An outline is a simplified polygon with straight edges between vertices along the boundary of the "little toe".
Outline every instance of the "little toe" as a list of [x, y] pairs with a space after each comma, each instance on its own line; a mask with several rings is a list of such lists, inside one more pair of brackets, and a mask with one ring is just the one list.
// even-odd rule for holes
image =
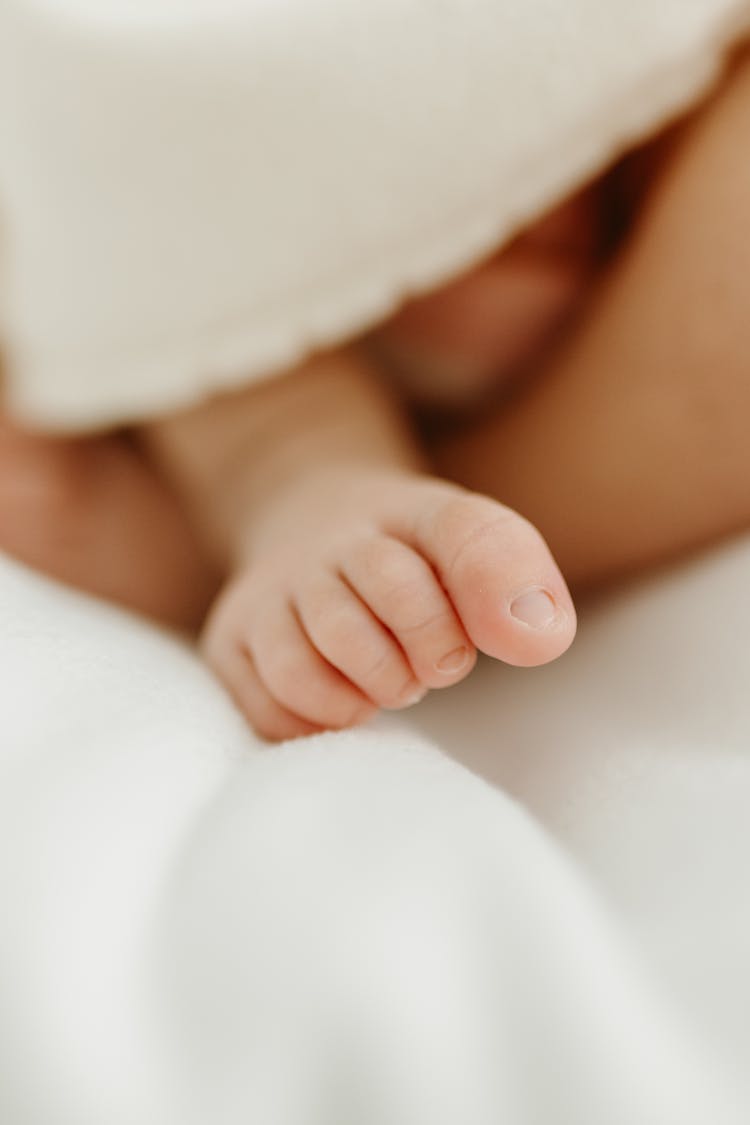
[[258, 735], [267, 741], [276, 742], [309, 736], [321, 732], [322, 727], [307, 721], [279, 704], [260, 681], [251, 654], [236, 643], [214, 632], [205, 634], [202, 647], [209, 665], [224, 683], [235, 702]]
[[411, 705], [423, 697], [425, 689], [416, 679], [408, 660], [393, 636], [378, 620], [343, 578], [331, 571], [322, 571], [298, 593], [295, 605], [305, 631], [317, 649], [329, 663], [353, 683], [374, 703], [383, 708], [398, 709]]
[[476, 659], [474, 646], [431, 567], [420, 554], [404, 543], [388, 535], [375, 535], [359, 543], [347, 556], [342, 566], [343, 575], [352, 588], [393, 635], [406, 655], [417, 680], [426, 687], [439, 688], [455, 683], [469, 673]]
[[405, 528], [407, 538], [432, 563], [472, 642], [484, 653], [514, 665], [531, 666], [545, 663], [561, 655], [572, 643], [576, 628], [576, 613], [567, 587], [542, 536], [527, 520], [491, 499], [442, 486], [425, 498]]

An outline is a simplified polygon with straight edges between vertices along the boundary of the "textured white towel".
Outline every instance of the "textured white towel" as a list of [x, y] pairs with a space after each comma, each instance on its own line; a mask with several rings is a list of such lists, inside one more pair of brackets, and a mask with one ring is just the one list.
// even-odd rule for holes
[[311, 0], [0, 0], [0, 264], [8, 391], [13, 407], [28, 418], [51, 426], [84, 428], [167, 409], [287, 364], [313, 346], [354, 332], [386, 313], [405, 293], [429, 286], [483, 254], [626, 145], [696, 98], [714, 73], [722, 51], [748, 22], [749, 0]]

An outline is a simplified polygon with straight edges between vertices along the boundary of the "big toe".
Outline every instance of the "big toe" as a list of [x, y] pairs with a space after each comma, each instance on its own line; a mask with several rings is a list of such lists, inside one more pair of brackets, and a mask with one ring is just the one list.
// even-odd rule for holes
[[521, 666], [541, 665], [561, 655], [571, 644], [576, 632], [576, 615], [570, 593], [548, 547], [538, 530], [515, 512], [487, 498], [455, 490], [437, 490], [430, 503], [423, 504], [410, 529], [413, 542], [431, 562], [474, 644], [480, 651], [508, 663]]

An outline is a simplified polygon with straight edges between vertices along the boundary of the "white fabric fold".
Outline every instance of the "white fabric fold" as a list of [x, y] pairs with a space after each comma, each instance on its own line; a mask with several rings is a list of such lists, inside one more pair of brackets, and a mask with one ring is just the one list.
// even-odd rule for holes
[[[750, 725], [743, 701], [750, 623], [744, 589], [750, 544], [746, 542], [584, 614], [579, 647], [544, 673], [486, 667], [464, 687], [436, 697], [409, 721], [262, 750], [191, 651], [129, 617], [0, 561], [0, 673], [4, 687], [0, 755], [0, 1118], [24, 1125], [153, 1125], [261, 1120], [267, 1125], [448, 1125], [463, 1119], [482, 1125], [706, 1125], [740, 1125], [749, 1115], [746, 952], [750, 918], [746, 887]], [[491, 786], [431, 747], [438, 745], [495, 781]], [[526, 803], [526, 813], [497, 784]]]

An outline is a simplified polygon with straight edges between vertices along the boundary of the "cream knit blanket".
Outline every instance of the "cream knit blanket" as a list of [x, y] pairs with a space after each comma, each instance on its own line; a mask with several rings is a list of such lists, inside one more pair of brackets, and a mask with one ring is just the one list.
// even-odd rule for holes
[[62, 428], [95, 427], [170, 409], [284, 366], [315, 346], [335, 341], [375, 322], [408, 294], [434, 285], [497, 246], [524, 222], [701, 95], [750, 16], [748, 0], [287, 0], [0, 0], [0, 295], [8, 397], [14, 410], [34, 422]]

